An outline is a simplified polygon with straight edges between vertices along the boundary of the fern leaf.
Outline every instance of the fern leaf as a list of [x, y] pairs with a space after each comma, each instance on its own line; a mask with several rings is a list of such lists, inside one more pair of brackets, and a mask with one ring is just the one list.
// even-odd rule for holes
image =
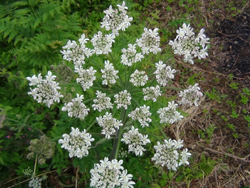
[[9, 35], [8, 42], [9, 42], [14, 39], [14, 37], [18, 34], [17, 30], [13, 30]]
[[36, 19], [34, 23], [33, 27], [35, 30], [40, 23], [41, 23], [42, 19], [40, 17]]
[[20, 40], [23, 36], [24, 35], [20, 34], [15, 37], [14, 45], [16, 46], [16, 45]]
[[28, 1], [18, 1], [13, 3], [9, 6], [14, 9], [19, 7], [20, 6], [27, 6], [28, 5]]
[[25, 9], [21, 9], [15, 10], [14, 14], [18, 17], [28, 15], [26, 14], [30, 13], [30, 9], [28, 8], [23, 8]]

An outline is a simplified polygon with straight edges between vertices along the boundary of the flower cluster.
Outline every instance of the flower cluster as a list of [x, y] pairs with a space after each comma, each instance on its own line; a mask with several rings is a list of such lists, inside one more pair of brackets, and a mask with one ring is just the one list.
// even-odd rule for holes
[[34, 177], [29, 181], [28, 187], [29, 186], [31, 188], [41, 188], [42, 183], [41, 185], [41, 183], [43, 179], [42, 178]]
[[65, 102], [63, 109], [62, 107], [62, 111], [68, 111], [68, 115], [69, 117], [73, 117], [80, 118], [82, 120], [87, 116], [89, 111], [91, 110], [85, 106], [86, 105], [82, 103], [82, 101], [84, 98], [84, 96], [82, 95], [77, 94], [77, 97], [73, 99], [72, 100], [72, 101], [66, 104]]
[[118, 156], [118, 158], [126, 158], [128, 155], [128, 151], [125, 149], [121, 148], [119, 151]]
[[132, 45], [133, 44], [128, 44], [128, 49], [123, 48], [122, 51], [121, 62], [123, 65], [132, 66], [132, 64], [138, 62], [139, 60], [140, 62], [143, 57], [144, 59], [144, 57], [141, 53], [137, 53], [136, 48], [136, 44]]
[[37, 78], [34, 74], [32, 77], [27, 77], [27, 81], [28, 79], [30, 81], [29, 85], [32, 86], [36, 86], [36, 88], [32, 89], [31, 90], [28, 94], [33, 96], [34, 100], [35, 100], [39, 103], [43, 103], [47, 105], [50, 108], [51, 105], [55, 103], [53, 102], [60, 102], [60, 98], [64, 96], [58, 91], [60, 88], [58, 85], [58, 83], [54, 81], [56, 77], [57, 76], [52, 75], [51, 71], [48, 71], [47, 76], [46, 74], [46, 79], [42, 79], [42, 77], [40, 73]]
[[125, 107], [123, 108], [127, 109], [127, 106], [131, 104], [131, 94], [126, 91], [128, 90], [125, 90], [120, 92], [114, 96], [116, 100], [115, 101], [116, 105], [117, 103], [117, 109], [122, 108], [120, 107]]
[[95, 109], [93, 110], [98, 110], [100, 113], [102, 110], [106, 110], [108, 108], [112, 109], [113, 108], [113, 104], [110, 101], [112, 100], [108, 97], [106, 97], [106, 93], [103, 93], [99, 91], [97, 91], [96, 94], [97, 95], [97, 99], [94, 99], [93, 102], [96, 103], [91, 106]]
[[142, 105], [144, 106], [139, 107], [141, 108], [136, 108], [135, 110], [128, 114], [128, 117], [130, 117], [134, 120], [138, 120], [143, 128], [150, 125], [147, 123], [152, 121], [150, 117], [151, 115], [150, 110], [149, 112], [150, 106]]
[[111, 62], [110, 64], [108, 59], [107, 61], [105, 61], [104, 69], [101, 69], [102, 74], [102, 78], [104, 79], [102, 82], [103, 85], [114, 84], [116, 83], [116, 79], [118, 78], [117, 73], [119, 72], [118, 70], [114, 70], [114, 67], [112, 63]]
[[133, 19], [132, 17], [128, 17], [126, 9], [128, 9], [125, 5], [125, 4], [124, 0], [122, 5], [116, 5], [118, 6], [118, 10], [116, 9], [114, 10], [110, 4], [110, 8], [104, 11], [105, 15], [102, 22], [101, 23], [101, 28], [105, 27], [105, 28], [108, 32], [111, 28], [113, 34], [114, 33], [117, 37], [119, 34], [118, 30], [123, 30], [123, 31], [131, 25], [130, 23]]
[[143, 135], [140, 133], [139, 132], [137, 128], [135, 130], [134, 126], [132, 126], [130, 131], [127, 131], [129, 132], [123, 134], [123, 138], [120, 140], [122, 141], [126, 144], [128, 144], [128, 151], [131, 152], [135, 153], [136, 156], [140, 155], [141, 156], [142, 156], [144, 151], [146, 151], [144, 147], [143, 149], [143, 145], [147, 145], [145, 144], [150, 143], [150, 140], [148, 139], [148, 135]]
[[101, 31], [98, 31], [98, 33], [94, 35], [92, 39], [91, 40], [92, 44], [94, 48], [94, 52], [98, 55], [103, 54], [109, 54], [107, 53], [112, 52], [111, 47], [112, 47], [112, 43], [114, 42], [115, 35], [113, 33], [109, 34], [106, 34], [104, 37]]
[[157, 85], [156, 87], [149, 87], [143, 88], [143, 93], [145, 102], [147, 100], [153, 100], [153, 102], [156, 102], [158, 96], [161, 96], [160, 86]]
[[86, 47], [85, 44], [90, 39], [86, 38], [85, 39], [85, 34], [82, 34], [81, 38], [78, 41], [80, 42], [80, 46], [78, 45], [76, 41], [72, 41], [72, 42], [69, 40], [66, 45], [62, 47], [64, 50], [60, 52], [63, 54], [63, 59], [67, 60], [68, 61], [73, 61], [76, 67], [81, 66], [86, 63], [83, 61], [85, 60], [85, 56], [89, 57], [93, 55], [94, 51]]
[[144, 29], [144, 34], [143, 32], [142, 37], [136, 40], [137, 45], [141, 48], [142, 52], [142, 54], [149, 54], [149, 52], [156, 54], [159, 52], [161, 52], [160, 43], [160, 38], [158, 34], [158, 28], [156, 28], [153, 30], [145, 28]]
[[131, 84], [132, 82], [134, 86], [144, 86], [148, 80], [148, 76], [146, 74], [145, 76], [145, 71], [139, 71], [136, 69], [130, 76], [131, 79], [130, 80]]
[[162, 144], [158, 141], [156, 146], [154, 146], [154, 148], [156, 151], [156, 152], [152, 158], [152, 161], [155, 161], [156, 164], [160, 164], [162, 167], [165, 166], [170, 170], [176, 171], [178, 167], [184, 164], [189, 164], [188, 159], [191, 155], [191, 153], [188, 153], [188, 149], [187, 148], [180, 152], [179, 149], [183, 147], [183, 140], [177, 140], [179, 141], [168, 139], [170, 140], [164, 140], [164, 144]]
[[76, 79], [76, 82], [81, 84], [82, 87], [84, 91], [85, 91], [91, 87], [92, 85], [93, 87], [93, 81], [97, 78], [94, 76], [96, 72], [97, 71], [93, 69], [93, 67], [88, 68], [90, 69], [83, 69], [82, 66], [77, 66], [79, 67], [75, 67], [75, 72], [79, 74], [79, 78]]
[[95, 164], [93, 169], [90, 170], [91, 175], [90, 184], [91, 187], [107, 187], [111, 188], [118, 187], [118, 186], [122, 188], [133, 188], [134, 183], [136, 182], [131, 181], [132, 177], [134, 177], [130, 174], [127, 174], [127, 170], [124, 170], [124, 167], [122, 166], [123, 162], [123, 160], [118, 161], [114, 159], [110, 162], [106, 156], [104, 160], [100, 160], [100, 164]]
[[176, 71], [175, 69], [171, 69], [171, 67], [169, 66], [165, 66], [167, 65], [162, 63], [164, 62], [160, 61], [158, 62], [160, 63], [156, 63], [156, 71], [153, 73], [156, 74], [156, 79], [159, 84], [163, 86], [167, 86], [166, 85], [169, 81], [170, 80], [174, 78], [174, 74]]
[[31, 152], [27, 154], [27, 158], [30, 159], [34, 157], [34, 154], [36, 154], [38, 163], [42, 165], [46, 162], [46, 159], [49, 159], [53, 157], [55, 149], [56, 142], [51, 142], [49, 137], [48, 137], [45, 135], [44, 135], [39, 138], [41, 139], [34, 139], [30, 141], [29, 151], [31, 151]]
[[71, 131], [69, 135], [68, 134], [64, 134], [62, 135], [63, 139], [59, 139], [58, 143], [63, 145], [60, 147], [63, 148], [69, 151], [69, 157], [71, 158], [75, 156], [81, 159], [83, 157], [88, 155], [89, 154], [88, 150], [90, 149], [91, 143], [92, 142], [94, 141], [94, 138], [90, 138], [92, 137], [91, 134], [87, 133], [85, 129], [81, 132], [80, 132], [78, 128], [74, 129], [76, 128], [71, 127]]
[[191, 107], [194, 103], [195, 106], [198, 106], [198, 102], [201, 96], [202, 98], [203, 94], [204, 93], [200, 92], [200, 88], [198, 87], [198, 83], [194, 84], [196, 85], [190, 86], [189, 87], [189, 88], [183, 91], [180, 91], [179, 96], [180, 97], [182, 98], [180, 102], [179, 100], [179, 104], [186, 105], [190, 105]]
[[111, 113], [106, 112], [106, 113], [103, 117], [99, 116], [101, 117], [96, 117], [97, 123], [98, 121], [99, 126], [103, 128], [101, 134], [104, 134], [106, 138], [110, 139], [110, 136], [116, 132], [119, 128], [119, 126], [123, 126], [122, 122], [114, 118], [113, 118]]
[[169, 43], [171, 45], [174, 50], [174, 54], [184, 55], [184, 60], [185, 62], [189, 62], [190, 64], [194, 64], [193, 58], [198, 57], [199, 59], [203, 58], [207, 58], [205, 57], [208, 56], [206, 43], [207, 44], [208, 44], [209, 38], [208, 39], [204, 33], [205, 29], [201, 29], [199, 33], [195, 38], [195, 33], [193, 32], [193, 28], [191, 28], [189, 24], [187, 26], [184, 22], [181, 28], [177, 29], [177, 35], [173, 42], [171, 39]]
[[176, 108], [179, 105], [177, 104], [173, 101], [172, 102], [168, 102], [168, 106], [163, 108], [161, 108], [156, 112], [158, 113], [161, 120], [160, 119], [160, 123], [168, 123], [172, 124], [176, 122], [181, 120], [184, 117], [180, 114], [181, 113], [177, 111]]

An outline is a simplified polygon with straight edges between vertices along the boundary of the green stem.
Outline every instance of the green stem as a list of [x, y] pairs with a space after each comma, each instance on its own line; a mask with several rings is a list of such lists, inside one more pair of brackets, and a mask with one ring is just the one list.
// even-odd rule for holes
[[96, 118], [86, 130], [88, 133], [88, 131], [96, 122]]
[[[122, 88], [124, 88], [124, 85], [121, 78], [119, 72], [118, 75], [119, 79], [118, 79], [120, 83]], [[113, 62], [115, 62], [115, 61], [111, 53], [110, 52], [110, 57], [111, 57]], [[114, 66], [116, 70], [118, 70], [115, 63], [113, 63]]]
[[168, 138], [164, 132], [161, 126], [155, 123], [152, 123], [157, 127], [158, 127], [160, 131], [165, 139], [169, 139]]
[[36, 156], [34, 168], [33, 175], [31, 176], [35, 177], [36, 172], [37, 160], [38, 156], [37, 158], [37, 153]]
[[[123, 128], [121, 126], [118, 131], [116, 133], [116, 138], [114, 138], [113, 147], [111, 154], [109, 158], [110, 160], [115, 159], [117, 159], [118, 154], [121, 140], [121, 136], [123, 132]], [[124, 125], [126, 120], [125, 119], [126, 111], [123, 107], [121, 110], [121, 114], [120, 118], [122, 121], [123, 125]]]

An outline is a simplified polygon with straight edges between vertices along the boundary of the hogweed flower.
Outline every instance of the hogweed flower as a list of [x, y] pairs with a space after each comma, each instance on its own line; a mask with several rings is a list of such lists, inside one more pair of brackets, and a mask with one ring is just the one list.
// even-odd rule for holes
[[116, 79], [118, 78], [117, 74], [119, 71], [114, 69], [114, 67], [112, 63], [111, 62], [110, 64], [108, 59], [107, 61], [105, 61], [104, 69], [101, 69], [102, 74], [102, 78], [104, 79], [102, 82], [103, 85], [114, 84], [116, 83]]
[[152, 159], [150, 160], [155, 161], [156, 164], [160, 164], [162, 167], [165, 166], [170, 170], [177, 171], [177, 168], [182, 165], [185, 164], [189, 165], [188, 159], [191, 155], [191, 153], [189, 153], [187, 148], [180, 152], [179, 149], [183, 147], [183, 141], [181, 140], [177, 140], [179, 141], [168, 139], [170, 140], [164, 140], [164, 143], [162, 144], [158, 141], [156, 146], [154, 146], [154, 148], [156, 152], [152, 158]]
[[194, 104], [196, 106], [198, 106], [198, 102], [201, 96], [202, 98], [203, 94], [204, 93], [200, 92], [200, 88], [198, 87], [198, 83], [194, 83], [196, 84], [192, 86], [189, 86], [189, 88], [183, 91], [180, 91], [179, 96], [180, 97], [182, 98], [180, 102], [179, 100], [179, 104], [192, 106]]
[[151, 115], [150, 110], [149, 112], [150, 106], [148, 106], [144, 105], [139, 108], [137, 108], [133, 111], [128, 114], [128, 117], [130, 117], [134, 120], [138, 120], [143, 128], [146, 126], [148, 127], [150, 125], [147, 123], [152, 121], [150, 117]]
[[126, 144], [128, 144], [128, 151], [131, 152], [135, 153], [136, 156], [140, 155], [141, 156], [142, 156], [144, 151], [146, 151], [146, 149], [142, 147], [148, 143], [150, 143], [150, 140], [148, 139], [148, 135], [143, 135], [140, 133], [139, 132], [137, 128], [135, 130], [134, 126], [132, 126], [130, 131], [127, 131], [129, 132], [123, 134], [123, 138], [120, 140]]
[[134, 177], [130, 174], [127, 174], [127, 172], [122, 165], [123, 164], [123, 160], [117, 161], [119, 160], [114, 159], [110, 162], [106, 156], [104, 160], [100, 160], [100, 164], [94, 164], [94, 169], [89, 170], [91, 174], [90, 185], [92, 187], [107, 187], [111, 188], [118, 187], [118, 186], [124, 188], [133, 188], [134, 183], [136, 182], [131, 181], [132, 177]]
[[76, 79], [76, 82], [81, 84], [82, 87], [84, 91], [85, 91], [91, 87], [92, 85], [93, 87], [93, 83], [96, 78], [95, 76], [94, 76], [96, 72], [97, 71], [93, 69], [93, 67], [88, 68], [90, 69], [83, 69], [82, 66], [77, 66], [79, 67], [75, 67], [75, 72], [79, 74], [79, 78]]
[[78, 45], [76, 41], [73, 41], [69, 40], [66, 45], [61, 48], [65, 49], [63, 51], [59, 51], [63, 54], [63, 59], [67, 60], [68, 61], [73, 61], [76, 67], [81, 66], [85, 64], [85, 57], [87, 57], [87, 58], [93, 55], [94, 54], [94, 50], [87, 48], [85, 45], [89, 39], [85, 37], [85, 34], [82, 34], [82, 35], [78, 41], [79, 41], [80, 45]]
[[64, 96], [57, 90], [62, 89], [58, 86], [59, 84], [58, 83], [54, 81], [56, 77], [57, 76], [52, 75], [51, 71], [48, 71], [47, 76], [46, 74], [46, 79], [42, 79], [41, 74], [37, 75], [39, 76], [37, 78], [34, 74], [32, 77], [27, 77], [27, 81], [28, 79], [30, 82], [29, 86], [37, 86], [29, 92], [28, 93], [28, 94], [33, 96], [34, 100], [35, 100], [39, 103], [43, 103], [47, 105], [50, 108], [51, 105], [55, 103], [53, 102], [60, 102], [60, 98]]
[[122, 124], [121, 120], [116, 120], [118, 119], [113, 118], [111, 113], [106, 112], [104, 116], [96, 117], [97, 123], [98, 121], [99, 126], [103, 128], [101, 132], [101, 134], [104, 134], [106, 139], [107, 138], [110, 139], [110, 136], [116, 132], [119, 128], [119, 127], [124, 125]]
[[109, 34], [108, 34], [104, 36], [103, 35], [101, 31], [98, 31], [98, 33], [94, 35], [92, 39], [91, 40], [92, 44], [94, 47], [94, 52], [97, 54], [95, 55], [105, 54], [109, 54], [107, 53], [112, 52], [111, 47], [112, 47], [112, 43], [114, 42], [115, 35], [113, 33]]
[[125, 90], [118, 93], [119, 94], [114, 95], [115, 99], [115, 103], [117, 104], [117, 109], [122, 108], [120, 107], [124, 107], [126, 110], [129, 104], [130, 106], [131, 102], [131, 94], [126, 91], [128, 90]]
[[118, 7], [118, 11], [117, 9], [113, 9], [111, 5], [108, 7], [110, 8], [104, 11], [105, 15], [102, 22], [101, 23], [101, 28], [105, 28], [107, 31], [112, 30], [112, 34], [113, 32], [117, 37], [119, 34], [119, 30], [125, 31], [125, 29], [129, 27], [131, 25], [130, 23], [133, 19], [132, 17], [128, 17], [126, 9], [128, 9], [125, 5], [125, 4], [124, 0], [122, 5], [117, 5]]
[[149, 52], [152, 52], [154, 54], [158, 54], [156, 53], [161, 52], [160, 43], [160, 38], [158, 34], [158, 28], [156, 28], [153, 30], [145, 28], [144, 29], [144, 34], [143, 32], [142, 37], [136, 40], [136, 44], [141, 48], [143, 56], [145, 54], [149, 54]]
[[145, 102], [147, 100], [153, 100], [153, 102], [157, 102], [156, 101], [159, 96], [161, 96], [160, 86], [158, 85], [155, 86], [157, 87], [149, 87], [143, 88], [143, 93]]
[[180, 114], [181, 113], [177, 111], [176, 108], [179, 105], [177, 104], [173, 101], [172, 102], [168, 102], [168, 106], [163, 108], [161, 108], [156, 112], [158, 113], [161, 120], [160, 119], [160, 123], [168, 123], [172, 124], [176, 122], [181, 120], [184, 117]]
[[31, 188], [41, 188], [41, 184], [42, 186], [41, 182], [43, 179], [42, 178], [34, 177], [29, 181], [28, 187], [29, 186]]
[[68, 111], [68, 116], [70, 117], [74, 117], [78, 118], [82, 120], [84, 120], [90, 110], [90, 109], [86, 107], [84, 103], [82, 103], [82, 101], [84, 98], [84, 96], [82, 95], [77, 94], [77, 97], [73, 99], [72, 100], [72, 101], [66, 104], [65, 102], [63, 109], [62, 107], [62, 111]]
[[113, 104], [110, 101], [112, 100], [108, 97], [106, 97], [106, 93], [103, 93], [99, 91], [96, 91], [97, 99], [94, 99], [93, 102], [96, 103], [91, 106], [95, 109], [93, 110], [98, 110], [100, 113], [102, 110], [106, 110], [107, 108], [111, 109], [113, 108]]
[[134, 72], [134, 73], [131, 74], [130, 79], [131, 77], [130, 82], [133, 83], [134, 86], [143, 86], [147, 83], [148, 79], [148, 77], [149, 76], [145, 75], [145, 71], [138, 71], [137, 68]]
[[189, 62], [190, 64], [194, 64], [193, 58], [198, 57], [198, 59], [206, 58], [206, 56], [208, 56], [206, 43], [207, 44], [208, 44], [209, 38], [208, 39], [204, 33], [205, 29], [201, 29], [199, 33], [195, 38], [195, 33], [193, 32], [193, 28], [191, 28], [189, 24], [187, 26], [184, 22], [181, 28], [177, 29], [177, 34], [178, 34], [174, 40], [175, 41], [170, 40], [169, 45], [171, 45], [174, 50], [174, 54], [184, 55], [184, 60], [185, 62]]
[[171, 69], [171, 67], [169, 66], [165, 66], [167, 65], [162, 63], [164, 62], [160, 61], [158, 62], [160, 63], [156, 63], [156, 71], [153, 73], [156, 74], [156, 79], [159, 84], [163, 86], [166, 86], [169, 81], [174, 78], [174, 74], [176, 71], [175, 69]]
[[122, 148], [121, 148], [118, 153], [118, 158], [126, 158], [128, 155], [128, 151]]
[[132, 66], [132, 64], [138, 62], [139, 60], [140, 62], [143, 57], [144, 59], [144, 57], [141, 53], [137, 53], [136, 48], [136, 44], [132, 45], [133, 44], [128, 44], [128, 49], [123, 48], [122, 51], [123, 54], [121, 56], [121, 62], [123, 65]]
[[90, 149], [91, 143], [96, 139], [92, 138], [92, 135], [88, 133], [87, 133], [85, 129], [81, 132], [80, 132], [78, 128], [71, 127], [71, 131], [69, 135], [68, 134], [64, 134], [62, 135], [63, 139], [59, 139], [58, 143], [63, 145], [60, 147], [63, 148], [69, 151], [69, 157], [71, 158], [75, 156], [76, 157], [82, 159], [80, 158], [85, 157], [89, 154], [88, 150]]

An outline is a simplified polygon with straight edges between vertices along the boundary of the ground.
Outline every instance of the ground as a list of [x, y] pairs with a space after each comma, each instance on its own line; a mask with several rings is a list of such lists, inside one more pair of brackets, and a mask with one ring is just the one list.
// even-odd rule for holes
[[[208, 159], [207, 163], [215, 161], [214, 168], [207, 172], [204, 172], [204, 178], [194, 179], [190, 182], [185, 184], [173, 181], [164, 187], [216, 187], [220, 188], [243, 187], [250, 187], [250, 129], [245, 117], [250, 115], [248, 102], [243, 102], [244, 95], [243, 88], [249, 88], [250, 72], [250, 16], [249, 1], [229, 0], [224, 1], [218, 0], [201, 0], [199, 1], [166, 1], [159, 3], [153, 3], [144, 13], [151, 16], [151, 20], [148, 20], [149, 26], [155, 26], [175, 32], [176, 26], [184, 20], [189, 22], [191, 26], [195, 28], [195, 31], [199, 31], [202, 27], [206, 29], [206, 34], [211, 40], [209, 51], [209, 56], [206, 60], [197, 62], [193, 65], [187, 64], [182, 61], [182, 57], [175, 56], [176, 69], [181, 70], [175, 77], [174, 85], [178, 87], [181, 83], [187, 86], [191, 75], [197, 75], [191, 79], [200, 84], [202, 92], [207, 93], [201, 100], [199, 107], [194, 107], [185, 111], [191, 115], [176, 126], [166, 127], [165, 131], [170, 137], [175, 138], [179, 137], [185, 141], [185, 145], [192, 153], [194, 158], [194, 162], [199, 163], [203, 160], [203, 154]], [[168, 38], [165, 43], [167, 45], [169, 39], [173, 40], [176, 37], [167, 32]], [[190, 169], [195, 168], [191, 164]]]

